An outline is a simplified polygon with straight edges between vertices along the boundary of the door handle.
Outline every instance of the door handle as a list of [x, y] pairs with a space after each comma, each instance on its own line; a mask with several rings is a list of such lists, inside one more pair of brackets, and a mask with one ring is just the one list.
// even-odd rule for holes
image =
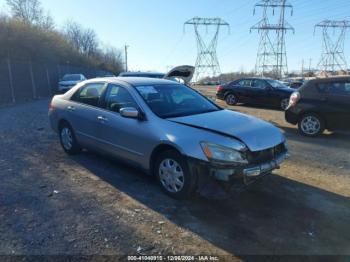
[[71, 106], [69, 106], [67, 107], [68, 111], [72, 111], [71, 112], [75, 111], [75, 107]]
[[97, 119], [101, 122], [108, 122], [108, 119], [107, 118], [102, 116], [98, 116]]

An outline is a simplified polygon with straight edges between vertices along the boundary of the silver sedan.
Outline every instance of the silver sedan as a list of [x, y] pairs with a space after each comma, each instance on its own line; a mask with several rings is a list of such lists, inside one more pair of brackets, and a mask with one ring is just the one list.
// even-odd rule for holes
[[157, 177], [160, 185], [165, 192], [175, 198], [185, 198], [196, 192], [204, 194], [218, 192], [239, 181], [248, 184], [278, 168], [287, 155], [286, 139], [278, 128], [268, 123], [253, 117], [221, 108], [188, 86], [167, 80], [144, 78], [118, 78], [94, 79], [80, 83], [65, 94], [55, 96], [49, 107], [49, 116], [52, 128], [58, 133], [62, 147], [69, 154], [77, 154], [84, 148], [106, 153], [136, 166]]

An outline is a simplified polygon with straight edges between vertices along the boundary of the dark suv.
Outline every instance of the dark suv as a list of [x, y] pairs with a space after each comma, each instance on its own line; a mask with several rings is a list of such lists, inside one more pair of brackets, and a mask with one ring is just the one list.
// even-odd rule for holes
[[293, 93], [290, 99], [290, 103], [285, 115], [287, 122], [295, 125], [298, 124], [301, 134], [312, 137], [320, 135], [326, 129], [333, 131], [350, 131], [350, 77], [332, 77], [330, 78], [323, 78], [311, 80], [305, 83], [297, 92]]
[[296, 90], [288, 87], [284, 85], [279, 81], [267, 78], [243, 78], [224, 85], [218, 86], [216, 95], [218, 100], [225, 100], [228, 105], [235, 105], [238, 103], [255, 104], [259, 105], [276, 107], [280, 108], [284, 110], [288, 107], [290, 95]]

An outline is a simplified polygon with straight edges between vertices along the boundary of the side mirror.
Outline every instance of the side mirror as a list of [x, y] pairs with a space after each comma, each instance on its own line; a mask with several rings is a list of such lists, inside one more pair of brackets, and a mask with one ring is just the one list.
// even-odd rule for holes
[[140, 114], [139, 111], [135, 108], [131, 107], [127, 107], [125, 108], [121, 108], [120, 111], [119, 110], [121, 116], [127, 118], [131, 118], [138, 119], [140, 118]]

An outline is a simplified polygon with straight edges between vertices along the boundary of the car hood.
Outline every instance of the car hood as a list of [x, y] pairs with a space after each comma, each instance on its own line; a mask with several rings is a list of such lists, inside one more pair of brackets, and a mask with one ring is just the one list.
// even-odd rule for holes
[[59, 84], [64, 85], [74, 85], [82, 81], [60, 81]]
[[267, 122], [251, 116], [227, 110], [221, 110], [219, 111], [202, 114], [168, 119], [168, 120], [181, 124], [210, 131], [216, 133], [232, 137], [237, 139], [244, 143], [252, 152], [259, 151], [274, 147], [284, 142], [285, 138], [279, 129], [273, 125]]

